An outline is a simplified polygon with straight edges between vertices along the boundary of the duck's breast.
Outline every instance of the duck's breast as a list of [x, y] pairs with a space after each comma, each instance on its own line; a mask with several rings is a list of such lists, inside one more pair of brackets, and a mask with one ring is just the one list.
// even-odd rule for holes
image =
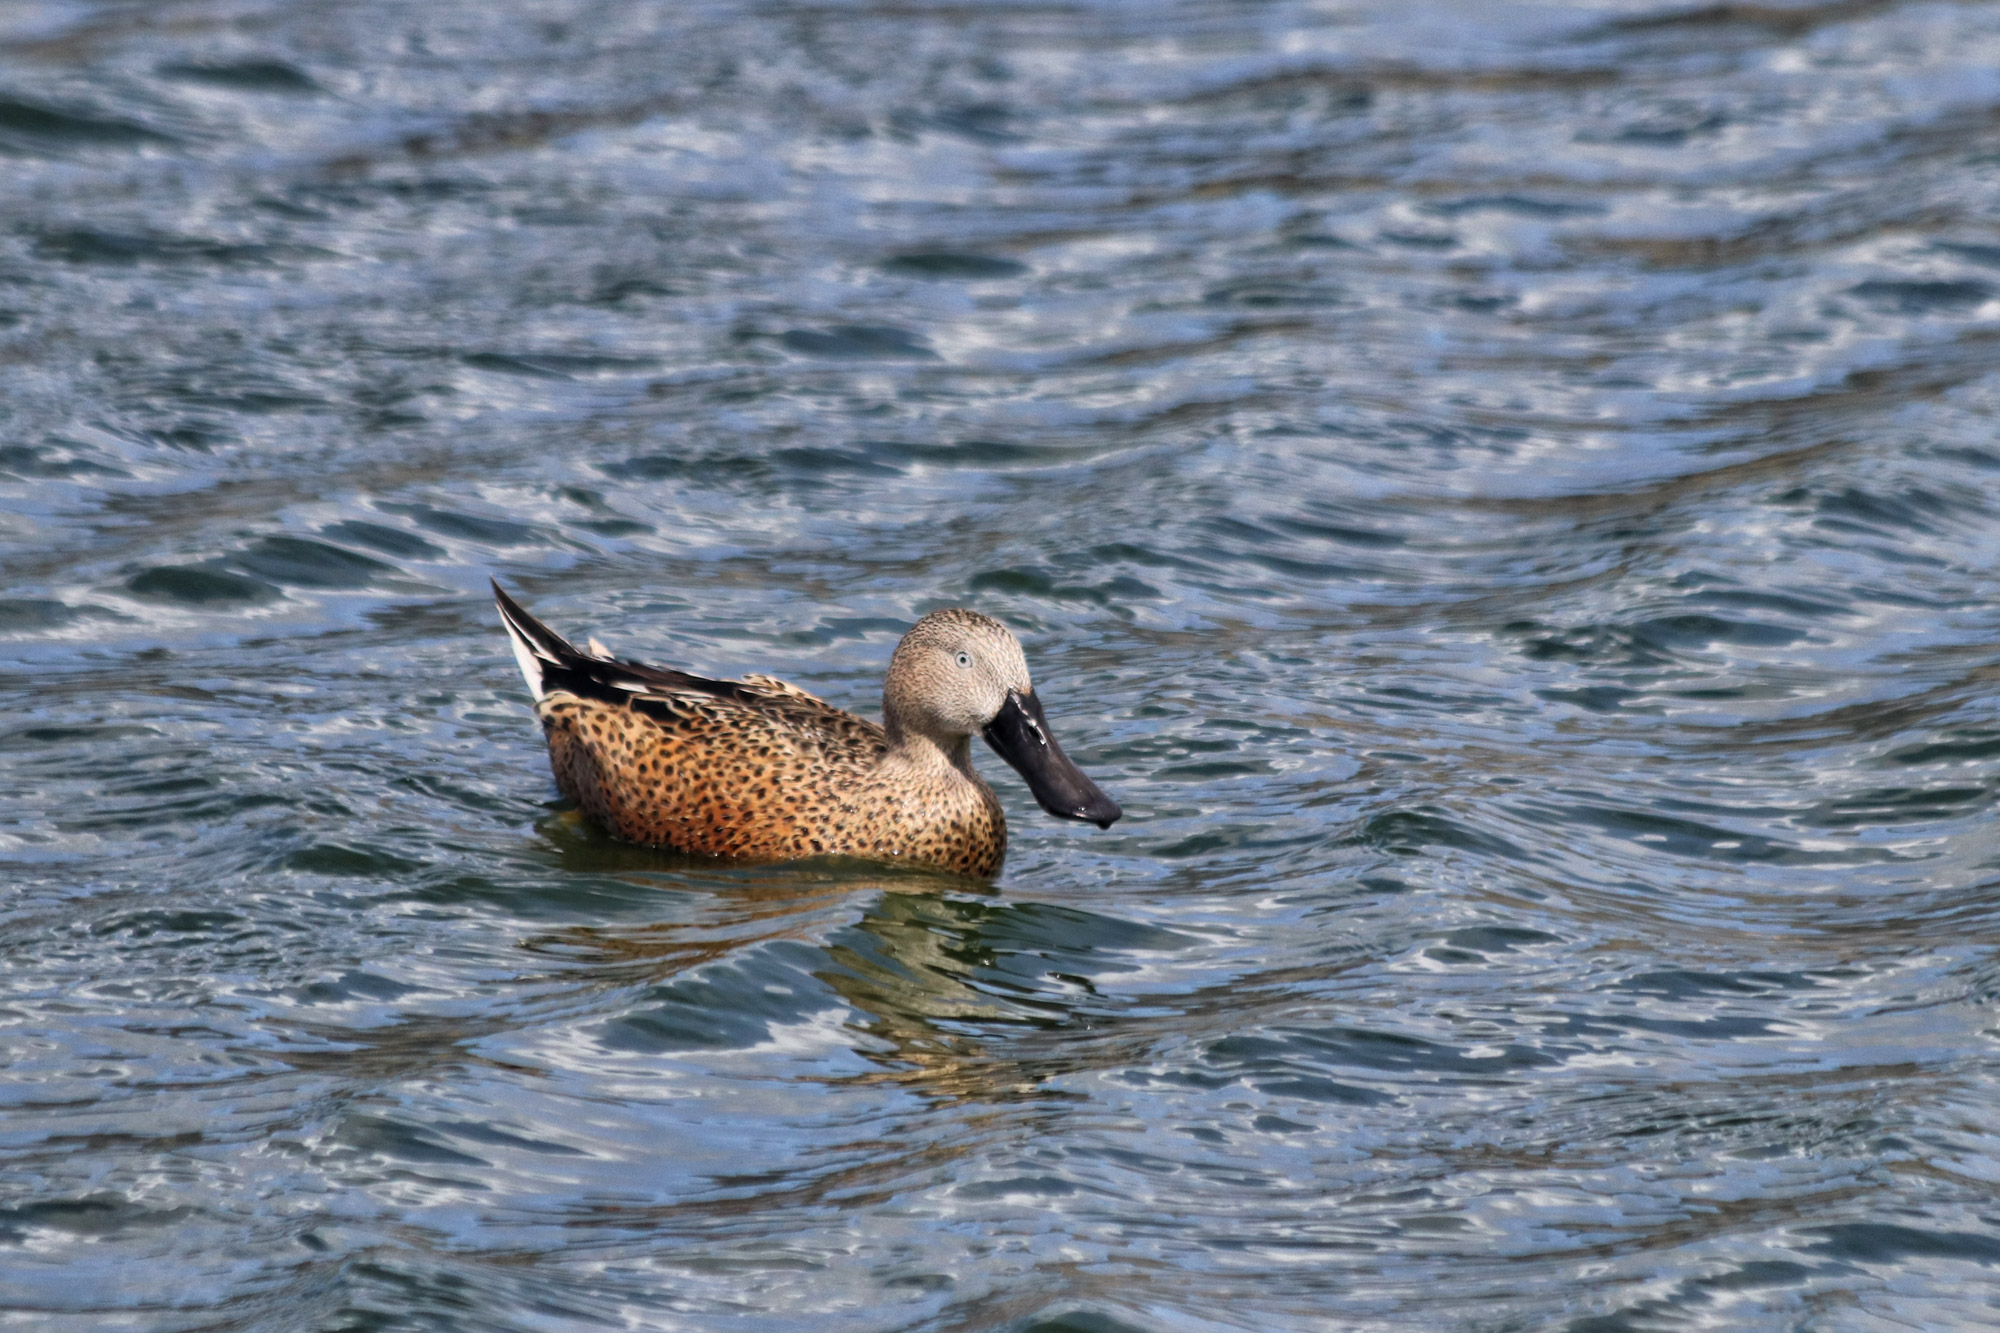
[[997, 874], [1004, 856], [1007, 836], [1004, 814], [995, 796], [982, 780], [954, 770], [943, 773], [908, 773], [892, 761], [877, 766], [863, 795], [854, 832], [860, 854], [914, 863], [985, 879]]

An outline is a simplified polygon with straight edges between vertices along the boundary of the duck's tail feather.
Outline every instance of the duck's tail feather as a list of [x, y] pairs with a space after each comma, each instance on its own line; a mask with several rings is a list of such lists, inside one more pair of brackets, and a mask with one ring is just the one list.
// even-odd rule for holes
[[614, 658], [592, 639], [589, 651], [580, 650], [527, 612], [493, 580], [495, 601], [517, 663], [537, 702], [553, 691], [566, 691], [621, 705], [663, 694], [696, 694], [742, 702], [759, 696], [742, 682], [716, 680], [679, 671]]
[[538, 702], [548, 691], [548, 676], [551, 670], [564, 671], [572, 669], [585, 655], [526, 611], [494, 580], [490, 580], [503, 626], [507, 632], [514, 656], [531, 691]]

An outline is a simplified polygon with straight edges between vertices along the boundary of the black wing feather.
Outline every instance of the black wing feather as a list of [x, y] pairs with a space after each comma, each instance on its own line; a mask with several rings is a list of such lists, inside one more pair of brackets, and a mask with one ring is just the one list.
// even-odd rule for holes
[[527, 648], [540, 670], [542, 693], [558, 690], [614, 704], [642, 703], [647, 693], [692, 693], [739, 702], [755, 702], [761, 697], [743, 684], [630, 661], [604, 659], [580, 650], [529, 613], [493, 580], [494, 599], [507, 628]]

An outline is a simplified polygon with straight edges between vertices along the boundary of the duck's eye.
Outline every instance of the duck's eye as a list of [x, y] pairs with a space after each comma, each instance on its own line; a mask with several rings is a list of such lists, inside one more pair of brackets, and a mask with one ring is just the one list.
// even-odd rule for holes
[[972, 657], [968, 652], [960, 651], [955, 654], [955, 661], [957, 666], [963, 669], [969, 669], [972, 665]]

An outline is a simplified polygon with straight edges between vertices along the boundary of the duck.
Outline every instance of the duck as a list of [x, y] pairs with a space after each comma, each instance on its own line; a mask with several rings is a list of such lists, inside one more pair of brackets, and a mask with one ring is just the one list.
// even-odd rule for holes
[[844, 855], [991, 880], [1004, 862], [1008, 828], [999, 800], [973, 766], [971, 740], [976, 733], [1021, 776], [1043, 810], [1058, 818], [1108, 827], [1122, 815], [1121, 807], [1067, 757], [1054, 736], [1016, 636], [1001, 621], [956, 607], [925, 614], [899, 641], [886, 668], [880, 725], [834, 706], [802, 689], [764, 674], [726, 681], [614, 657], [593, 638], [580, 650], [529, 613], [494, 580], [492, 586], [499, 615], [544, 731], [556, 787], [588, 817], [620, 840], [687, 854], [756, 863]]

